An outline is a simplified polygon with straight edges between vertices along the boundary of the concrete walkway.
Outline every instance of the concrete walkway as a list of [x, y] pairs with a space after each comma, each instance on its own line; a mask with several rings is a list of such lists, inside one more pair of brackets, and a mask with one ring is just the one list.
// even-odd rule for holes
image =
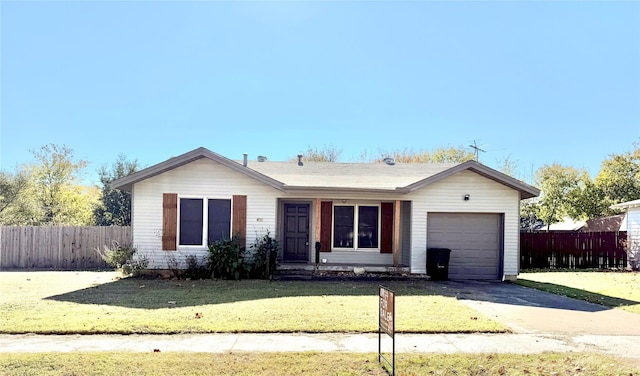
[[[152, 352], [156, 350], [163, 352], [299, 352], [304, 351], [376, 353], [378, 348], [378, 334], [247, 334], [240, 334], [192, 334], [156, 335], [0, 335], [0, 353], [51, 352], [93, 352], [112, 351], [135, 352]], [[620, 356], [620, 350], [624, 348], [624, 355], [640, 366], [640, 336], [580, 335], [573, 336], [545, 334], [396, 334], [396, 353], [514, 353], [527, 354], [549, 352], [570, 352], [585, 351], [596, 352]], [[391, 338], [383, 334], [383, 346], [391, 346]]]

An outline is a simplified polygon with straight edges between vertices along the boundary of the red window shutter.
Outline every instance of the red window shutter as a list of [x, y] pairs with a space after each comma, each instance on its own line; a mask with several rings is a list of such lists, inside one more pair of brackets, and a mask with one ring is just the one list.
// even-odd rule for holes
[[380, 253], [392, 253], [393, 245], [393, 228], [394, 220], [393, 203], [381, 203], [381, 236]]
[[246, 229], [247, 203], [247, 195], [234, 195], [232, 205], [232, 236], [239, 235], [240, 237], [240, 244], [244, 247], [246, 243]]
[[176, 250], [177, 226], [177, 213], [178, 195], [174, 193], [163, 193], [163, 207], [162, 242], [162, 250]]
[[331, 244], [332, 222], [332, 201], [321, 201], [321, 231], [320, 237], [321, 247], [321, 251], [326, 252], [331, 252]]

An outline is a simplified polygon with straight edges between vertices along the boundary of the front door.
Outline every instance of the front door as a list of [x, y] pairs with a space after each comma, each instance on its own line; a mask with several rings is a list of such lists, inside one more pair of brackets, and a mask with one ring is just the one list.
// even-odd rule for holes
[[283, 260], [286, 262], [308, 262], [309, 258], [309, 216], [310, 204], [284, 204], [284, 229]]

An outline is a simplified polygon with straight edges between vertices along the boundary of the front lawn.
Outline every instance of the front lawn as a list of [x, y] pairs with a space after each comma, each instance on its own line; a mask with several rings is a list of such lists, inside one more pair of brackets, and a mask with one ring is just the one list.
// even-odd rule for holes
[[[310, 281], [291, 281], [271, 282], [260, 280], [231, 281], [199, 280], [118, 279], [114, 272], [1, 272], [0, 277], [0, 333], [80, 333], [84, 334], [107, 333], [127, 334], [132, 333], [295, 332], [378, 332], [378, 282]], [[436, 283], [417, 280], [383, 283], [396, 292], [396, 332], [432, 333], [503, 332], [508, 330], [498, 323], [458, 302], [455, 297], [446, 295], [446, 290]]]
[[[230, 353], [219, 354], [197, 353], [40, 353], [36, 354], [0, 354], [0, 374], [21, 375], [173, 375], [319, 375], [387, 375], [378, 362], [377, 354], [321, 353]], [[492, 354], [396, 354], [396, 375], [580, 375], [584, 376], [609, 375], [638, 375], [640, 369], [617, 359], [603, 355], [586, 353], [547, 353], [532, 355]]]
[[582, 272], [547, 272], [521, 273], [518, 278], [518, 284], [569, 297], [620, 309], [635, 313], [640, 315], [640, 273], [634, 272], [603, 272], [586, 271]]

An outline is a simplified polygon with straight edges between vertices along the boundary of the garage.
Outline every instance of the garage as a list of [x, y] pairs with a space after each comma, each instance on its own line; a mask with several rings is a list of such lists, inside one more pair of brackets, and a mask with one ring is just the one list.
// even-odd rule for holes
[[501, 263], [502, 257], [502, 214], [488, 213], [440, 213], [430, 212], [427, 216], [427, 248], [446, 248], [451, 249], [449, 268], [449, 278], [457, 280], [466, 279], [473, 279], [490, 280], [501, 279], [502, 273]]

